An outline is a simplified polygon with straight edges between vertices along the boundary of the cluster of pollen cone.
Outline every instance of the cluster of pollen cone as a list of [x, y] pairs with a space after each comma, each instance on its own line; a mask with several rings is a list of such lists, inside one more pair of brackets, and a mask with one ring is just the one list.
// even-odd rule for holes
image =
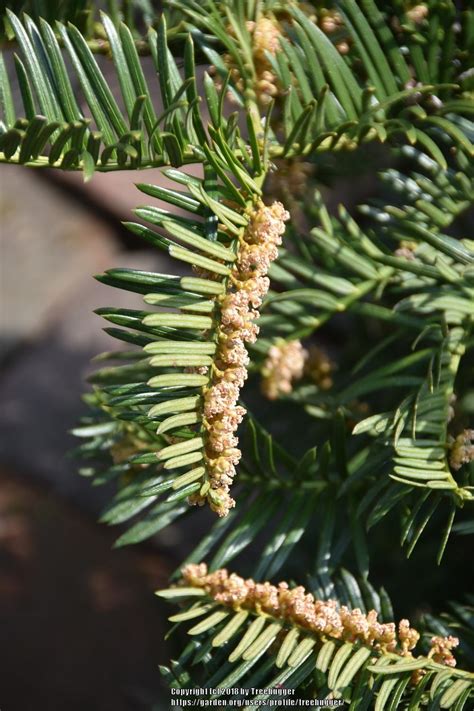
[[241, 455], [235, 433], [245, 413], [245, 409], [238, 405], [239, 393], [247, 377], [247, 367], [249, 360], [245, 344], [255, 342], [259, 330], [256, 322], [263, 299], [269, 288], [268, 270], [271, 263], [276, 259], [289, 214], [278, 201], [267, 207], [261, 201], [252, 210], [249, 216], [249, 223], [240, 237], [237, 256], [230, 276], [226, 293], [220, 297], [220, 322], [217, 334], [217, 351], [213, 365], [209, 387], [205, 389], [203, 410], [205, 433], [205, 457], [208, 474], [209, 488], [190, 497], [190, 503], [201, 505], [207, 500], [211, 508], [220, 516], [225, 516], [236, 503], [228, 493]]
[[[411, 626], [407, 619], [402, 619], [397, 625], [393, 622], [384, 623], [379, 621], [377, 612], [373, 609], [364, 614], [359, 608], [351, 609], [333, 600], [317, 600], [301, 586], [290, 588], [287, 582], [280, 582], [277, 586], [268, 582], [258, 583], [251, 579], [245, 579], [234, 573], [229, 574], [224, 568], [209, 573], [205, 563], [187, 565], [182, 571], [182, 580], [185, 585], [204, 589], [208, 596], [224, 606], [236, 609], [245, 609], [268, 615], [296, 625], [320, 636], [346, 641], [362, 643], [378, 651], [410, 657], [420, 638], [419, 632]], [[452, 667], [457, 663], [451, 651], [459, 644], [458, 638], [436, 636], [431, 639], [430, 650], [428, 657], [441, 664]]]

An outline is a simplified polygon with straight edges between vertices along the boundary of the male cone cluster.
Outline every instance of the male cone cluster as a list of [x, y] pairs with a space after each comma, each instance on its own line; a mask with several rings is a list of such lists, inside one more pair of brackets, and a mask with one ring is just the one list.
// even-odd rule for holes
[[[301, 586], [292, 588], [285, 582], [281, 582], [276, 586], [268, 582], [258, 583], [251, 579], [245, 579], [234, 573], [229, 574], [225, 568], [209, 573], [205, 563], [186, 565], [181, 572], [184, 585], [204, 589], [207, 595], [220, 604], [235, 609], [244, 609], [267, 615], [283, 620], [321, 636], [366, 645], [379, 652], [398, 654], [405, 657], [413, 657], [412, 653], [420, 638], [419, 632], [411, 626], [408, 620], [402, 619], [397, 626], [394, 622], [385, 623], [379, 622], [376, 610], [370, 610], [365, 614], [359, 608], [351, 609], [332, 600], [317, 600]], [[457, 664], [451, 650], [459, 644], [458, 638], [450, 637], [433, 637], [428, 657], [439, 663], [452, 667]]]
[[191, 503], [201, 505], [207, 500], [212, 510], [220, 516], [226, 516], [235, 503], [229, 492], [241, 454], [235, 432], [246, 412], [244, 408], [238, 405], [239, 393], [247, 377], [247, 367], [249, 360], [245, 344], [255, 342], [259, 329], [255, 322], [259, 315], [259, 309], [269, 288], [268, 270], [271, 263], [276, 259], [289, 214], [278, 201], [267, 207], [260, 201], [249, 215], [249, 223], [240, 238], [237, 257], [230, 276], [226, 293], [220, 297], [220, 324], [217, 330], [217, 350], [212, 369], [210, 386], [205, 390], [203, 411], [205, 432], [205, 458], [208, 474], [208, 487], [189, 498]]

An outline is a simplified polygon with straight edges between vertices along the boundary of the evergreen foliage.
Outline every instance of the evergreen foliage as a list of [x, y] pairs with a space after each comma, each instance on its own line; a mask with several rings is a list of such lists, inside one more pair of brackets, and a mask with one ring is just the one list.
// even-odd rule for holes
[[[126, 348], [103, 354], [85, 400], [92, 409], [74, 433], [83, 440], [76, 453], [85, 460], [80, 471], [97, 485], [116, 482], [116, 491], [101, 520], [123, 528], [117, 546], [144, 541], [183, 517], [206, 517], [210, 527], [184, 563], [207, 563], [210, 572], [231, 565], [258, 581], [297, 580], [319, 601], [333, 600], [388, 622], [395, 619], [388, 593], [374, 588], [369, 579], [383, 580], [395, 607], [414, 608], [422, 602], [404, 575], [404, 556], [419, 555], [432, 581], [450, 581], [455, 602], [442, 614], [426, 600], [417, 626], [422, 634], [417, 654], [395, 652], [349, 635], [333, 638], [257, 608], [228, 608], [206, 587], [183, 585], [178, 570], [165, 597], [185, 605], [171, 620], [179, 626], [192, 620], [191, 640], [163, 673], [172, 688], [288, 686], [302, 698], [343, 698], [351, 709], [468, 709], [474, 698], [472, 598], [451, 576], [453, 551], [467, 552], [466, 537], [473, 534], [474, 431], [468, 421], [474, 410], [473, 369], [474, 241], [467, 236], [473, 193], [473, 10], [448, 0], [430, 0], [424, 4], [351, 0], [339, 3], [282, 3], [271, 0], [167, 2], [161, 16], [149, 2], [113, 3], [99, 19], [93, 3], [18, 3], [4, 15], [5, 54], [0, 63], [0, 162], [82, 171], [87, 181], [95, 172], [160, 167], [173, 186], [137, 184], [147, 203], [127, 228], [173, 259], [174, 275], [113, 268], [96, 277], [106, 285], [143, 295], [144, 309], [99, 308], [109, 334]], [[430, 635], [460, 638], [455, 668], [429, 652]], [[349, 205], [334, 206], [328, 188], [344, 180], [356, 188]], [[121, 96], [113, 96], [99, 53], [112, 61]], [[248, 372], [250, 378], [242, 396], [251, 410], [234, 438], [243, 409], [233, 407]], [[207, 504], [220, 516], [212, 520], [188, 503]], [[278, 401], [267, 407], [256, 385], [263, 384], [263, 392]], [[235, 509], [227, 493], [235, 469]], [[358, 181], [368, 185], [360, 205]], [[398, 566], [399, 574], [389, 572], [385, 560]]]

